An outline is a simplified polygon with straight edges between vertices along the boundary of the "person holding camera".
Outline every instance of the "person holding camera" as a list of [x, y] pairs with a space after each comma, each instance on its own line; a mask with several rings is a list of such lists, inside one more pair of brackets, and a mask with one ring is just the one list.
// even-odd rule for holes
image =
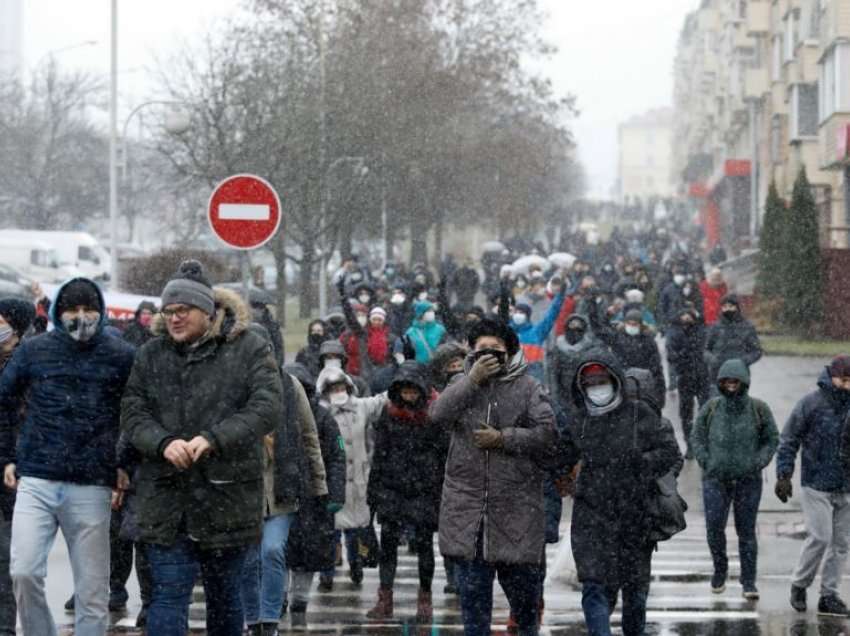
[[471, 328], [467, 342], [473, 351], [467, 358], [464, 374], [456, 376], [430, 408], [432, 422], [448, 429], [451, 439], [440, 508], [439, 537], [441, 554], [455, 562], [466, 636], [490, 635], [494, 580], [497, 573], [522, 636], [538, 634], [539, 577], [544, 553], [545, 529], [543, 483], [547, 473], [538, 466], [553, 450], [557, 437], [554, 411], [540, 384], [527, 373], [527, 366], [516, 333], [503, 321], [486, 318]]

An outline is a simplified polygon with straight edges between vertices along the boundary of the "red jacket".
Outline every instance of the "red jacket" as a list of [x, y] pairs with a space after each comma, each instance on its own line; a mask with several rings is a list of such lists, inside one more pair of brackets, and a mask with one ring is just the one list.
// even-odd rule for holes
[[707, 280], [703, 280], [699, 286], [704, 303], [705, 325], [712, 325], [718, 320], [720, 313], [720, 302], [722, 298], [728, 294], [727, 284], [723, 283], [717, 287], [712, 287]]
[[[373, 366], [382, 366], [388, 363], [390, 354], [389, 340], [390, 332], [388, 325], [378, 328], [370, 324], [366, 328], [366, 337], [367, 353]], [[340, 336], [340, 340], [344, 346], [348, 360], [345, 371], [351, 375], [362, 375], [363, 369], [360, 348], [360, 341], [358, 337], [352, 330], [348, 329]]]
[[568, 319], [574, 312], [576, 305], [576, 301], [574, 296], [567, 296], [565, 299], [556, 321], [554, 329], [556, 336], [560, 336], [563, 335], [566, 329], [566, 324]]

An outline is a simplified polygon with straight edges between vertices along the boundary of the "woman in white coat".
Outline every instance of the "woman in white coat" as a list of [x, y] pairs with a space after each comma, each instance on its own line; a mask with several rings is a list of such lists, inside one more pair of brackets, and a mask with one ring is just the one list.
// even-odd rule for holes
[[[366, 398], [357, 397], [354, 383], [345, 372], [337, 368], [324, 368], [317, 379], [317, 390], [321, 398], [321, 404], [328, 409], [338, 425], [341, 437], [345, 445], [346, 463], [346, 494], [345, 505], [335, 516], [335, 529], [344, 531], [346, 550], [352, 583], [360, 585], [364, 576], [358, 548], [359, 541], [371, 527], [370, 510], [367, 501], [367, 491], [373, 446], [372, 426], [379, 419], [387, 399], [386, 393]], [[319, 590], [330, 591], [333, 585], [334, 570], [321, 573]]]

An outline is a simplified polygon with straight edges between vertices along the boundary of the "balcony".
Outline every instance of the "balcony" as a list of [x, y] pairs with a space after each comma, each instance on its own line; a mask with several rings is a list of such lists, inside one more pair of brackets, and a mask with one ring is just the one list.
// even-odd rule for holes
[[766, 1], [753, 1], [748, 4], [747, 8], [746, 31], [747, 35], [752, 36], [766, 36], [770, 31], [770, 2]]
[[744, 100], [758, 100], [762, 99], [764, 95], [770, 92], [770, 87], [768, 71], [766, 67], [753, 68], [745, 69], [744, 82]]

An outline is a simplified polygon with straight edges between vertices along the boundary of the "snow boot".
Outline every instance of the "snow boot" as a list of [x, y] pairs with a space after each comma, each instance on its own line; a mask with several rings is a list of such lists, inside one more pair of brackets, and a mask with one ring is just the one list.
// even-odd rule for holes
[[381, 588], [378, 591], [378, 599], [376, 604], [367, 614], [368, 620], [385, 620], [393, 617], [393, 590]]
[[430, 624], [433, 617], [433, 611], [432, 594], [430, 590], [422, 589], [418, 591], [416, 622], [422, 624]]

